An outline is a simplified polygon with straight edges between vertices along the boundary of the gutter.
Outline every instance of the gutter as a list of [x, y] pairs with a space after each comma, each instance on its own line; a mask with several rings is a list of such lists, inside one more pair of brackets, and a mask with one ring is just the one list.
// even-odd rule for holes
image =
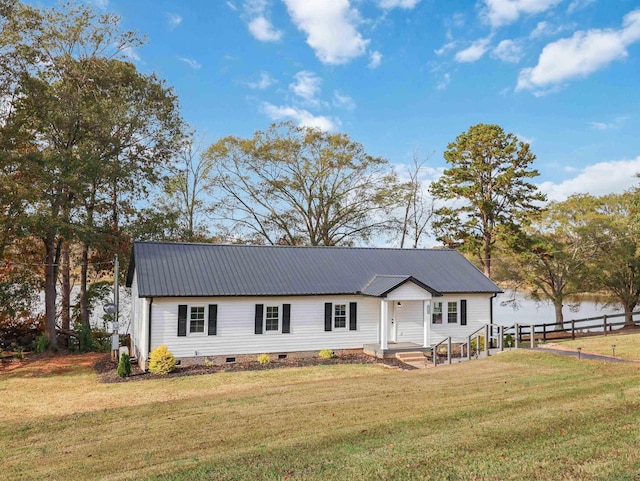
[[499, 293], [495, 293], [491, 296], [490, 301], [490, 324], [493, 325], [493, 300], [498, 294]]

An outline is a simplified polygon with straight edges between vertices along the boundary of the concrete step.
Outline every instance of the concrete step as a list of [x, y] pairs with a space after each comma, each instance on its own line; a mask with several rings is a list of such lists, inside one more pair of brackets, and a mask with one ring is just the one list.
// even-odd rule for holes
[[422, 362], [424, 363], [427, 359], [424, 353], [418, 351], [416, 352], [407, 352], [395, 353], [395, 357], [402, 362], [407, 363], [418, 363]]

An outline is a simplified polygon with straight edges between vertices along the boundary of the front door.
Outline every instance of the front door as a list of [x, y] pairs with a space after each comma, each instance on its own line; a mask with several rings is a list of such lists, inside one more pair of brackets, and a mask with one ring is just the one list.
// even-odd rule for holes
[[388, 309], [389, 307], [388, 316], [389, 321], [388, 324], [388, 341], [393, 343], [397, 342], [397, 310], [396, 301], [389, 302]]

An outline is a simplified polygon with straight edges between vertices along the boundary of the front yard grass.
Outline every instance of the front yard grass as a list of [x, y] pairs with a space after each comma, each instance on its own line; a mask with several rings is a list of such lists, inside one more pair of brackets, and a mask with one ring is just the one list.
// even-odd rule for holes
[[376, 365], [343, 365], [206, 375], [103, 385], [87, 365], [44, 373], [37, 363], [0, 374], [0, 453], [3, 479], [19, 480], [39, 479], [271, 480], [413, 480], [640, 480], [640, 452], [638, 448], [640, 417], [640, 365], [593, 362], [521, 350], [503, 353], [488, 359], [418, 371], [391, 371]]
[[585, 337], [573, 340], [553, 341], [553, 344], [557, 344], [559, 347], [574, 350], [578, 347], [582, 347], [582, 352], [611, 356], [613, 355], [613, 350], [612, 345], [615, 345], [615, 356], [622, 359], [633, 360], [640, 360], [640, 333], [628, 333], [610, 334], [606, 336]]

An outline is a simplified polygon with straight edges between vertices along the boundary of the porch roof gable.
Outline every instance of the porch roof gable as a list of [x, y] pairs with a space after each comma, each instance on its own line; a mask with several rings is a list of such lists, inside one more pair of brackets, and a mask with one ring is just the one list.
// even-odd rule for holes
[[386, 297], [387, 294], [408, 282], [411, 282], [428, 292], [434, 297], [441, 296], [442, 294], [410, 275], [375, 275], [369, 282], [362, 291], [362, 294], [375, 297]]

